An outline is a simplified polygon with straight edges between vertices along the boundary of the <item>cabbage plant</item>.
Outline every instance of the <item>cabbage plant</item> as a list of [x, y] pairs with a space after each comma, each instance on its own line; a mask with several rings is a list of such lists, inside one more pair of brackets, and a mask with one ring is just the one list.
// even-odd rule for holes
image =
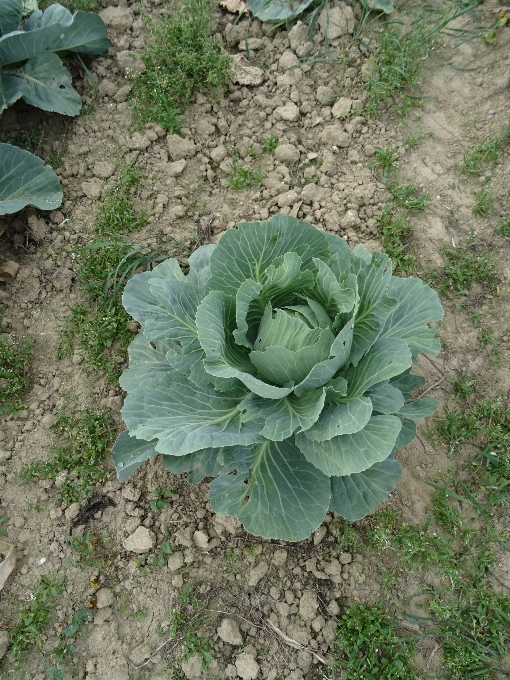
[[197, 483], [210, 476], [209, 497], [213, 512], [237, 517], [251, 534], [293, 541], [302, 540], [320, 525], [329, 509], [349, 520], [357, 520], [376, 509], [394, 488], [402, 470], [393, 454], [416, 436], [415, 420], [429, 415], [438, 407], [436, 398], [411, 398], [412, 391], [426, 382], [409, 371], [420, 353], [438, 354], [440, 346], [433, 323], [444, 315], [436, 293], [418, 278], [392, 277], [391, 260], [383, 253], [366, 251], [360, 244], [351, 250], [343, 239], [288, 216], [274, 216], [270, 221], [245, 223], [227, 231], [216, 245], [201, 246], [190, 257], [187, 275], [173, 258], [129, 280], [123, 296], [124, 307], [144, 328], [129, 346], [130, 362], [119, 383], [129, 394], [121, 411], [128, 428], [115, 443], [112, 456], [121, 482], [149, 458], [161, 453], [163, 466], [173, 473], [187, 472], [188, 482]]

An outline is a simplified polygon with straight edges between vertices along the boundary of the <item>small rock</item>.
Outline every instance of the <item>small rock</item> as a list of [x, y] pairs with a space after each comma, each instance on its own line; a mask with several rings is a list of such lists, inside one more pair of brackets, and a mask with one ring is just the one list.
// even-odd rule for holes
[[95, 176], [102, 179], [106, 179], [110, 177], [114, 174], [115, 166], [111, 163], [106, 161], [102, 161], [97, 163], [93, 167], [93, 172]]
[[186, 166], [186, 161], [183, 159], [168, 164], [166, 174], [171, 177], [175, 177], [181, 174], [184, 170]]
[[134, 19], [130, 9], [123, 7], [108, 7], [98, 13], [106, 25], [114, 29], [122, 30], [123, 31], [132, 27]]
[[341, 563], [337, 560], [333, 558], [330, 563], [326, 564], [324, 568], [325, 573], [332, 576], [341, 576], [342, 567]]
[[106, 607], [97, 611], [94, 616], [94, 625], [101, 625], [105, 623], [111, 619], [113, 614], [111, 607]]
[[351, 110], [352, 106], [352, 100], [342, 97], [333, 105], [331, 112], [335, 118], [342, 118], [347, 117]]
[[299, 64], [299, 60], [292, 50], [286, 50], [281, 56], [279, 60], [279, 69], [283, 71], [298, 65]]
[[0, 659], [2, 659], [5, 655], [8, 649], [9, 645], [9, 635], [8, 631], [0, 630]]
[[200, 677], [202, 672], [203, 658], [202, 653], [197, 652], [188, 659], [182, 663], [181, 668], [186, 678], [190, 680]]
[[288, 162], [298, 162], [300, 159], [300, 153], [298, 149], [294, 146], [290, 144], [283, 144], [276, 147], [275, 152], [275, 158], [279, 161], [283, 163]]
[[299, 607], [299, 612], [303, 620], [308, 621], [312, 620], [316, 616], [317, 610], [319, 605], [317, 597], [315, 593], [311, 591], [306, 591], [303, 595], [300, 600]]
[[96, 605], [97, 609], [101, 609], [106, 607], [110, 607], [114, 604], [115, 598], [113, 593], [110, 589], [106, 588], [100, 588], [96, 593]]
[[141, 495], [141, 490], [135, 487], [131, 484], [126, 484], [122, 489], [121, 494], [123, 499], [133, 502], [137, 502]]
[[225, 147], [221, 145], [210, 151], [210, 156], [213, 161], [218, 164], [222, 162], [226, 157], [227, 155], [227, 151]]
[[335, 94], [331, 88], [327, 86], [319, 86], [317, 89], [316, 98], [319, 103], [323, 105], [330, 104], [334, 98]]
[[80, 503], [76, 502], [70, 505], [65, 511], [65, 516], [68, 521], [73, 521], [78, 515], [80, 511], [81, 507]]
[[150, 551], [154, 545], [154, 539], [151, 532], [145, 526], [139, 526], [135, 531], [135, 532], [123, 540], [123, 545], [126, 550], [140, 554]]
[[340, 125], [330, 125], [324, 127], [324, 128], [320, 135], [320, 139], [321, 143], [332, 146], [336, 146], [342, 148], [347, 148], [350, 144], [350, 136], [344, 131]]
[[278, 549], [280, 550], [276, 550], [273, 556], [273, 564], [276, 566], [282, 566], [285, 564], [287, 557], [287, 551], [282, 549]]
[[269, 569], [269, 565], [265, 561], [261, 561], [260, 563], [250, 570], [248, 581], [248, 586], [256, 586], [263, 577], [265, 576]]
[[83, 182], [81, 185], [82, 190], [88, 198], [92, 198], [91, 199], [100, 197], [102, 192], [102, 184], [100, 180], [92, 180], [87, 182]]
[[201, 531], [195, 531], [193, 535], [193, 542], [195, 546], [203, 550], [207, 550], [209, 546], [209, 537], [206, 532], [199, 530]]
[[327, 532], [327, 527], [323, 526], [321, 526], [314, 532], [313, 537], [313, 539], [314, 545], [318, 545], [321, 543], [325, 536]]
[[230, 618], [224, 618], [221, 623], [217, 630], [218, 635], [223, 641], [235, 646], [243, 644], [243, 640], [237, 622]]
[[339, 558], [339, 562], [343, 565], [352, 563], [352, 554], [348, 553], [342, 553]]
[[114, 100], [119, 103], [127, 101], [128, 98], [131, 91], [131, 85], [128, 84], [118, 90], [113, 96]]
[[295, 203], [299, 200], [299, 196], [295, 190], [290, 190], [278, 196], [278, 206], [281, 208], [287, 206], [293, 205]]
[[356, 210], [348, 210], [345, 214], [341, 219], [340, 223], [343, 229], [347, 229], [356, 227], [361, 225], [361, 221], [358, 214]]
[[136, 150], [141, 151], [146, 149], [150, 146], [150, 142], [148, 138], [140, 133], [139, 132], [135, 132], [132, 137], [128, 144], [131, 150]]
[[246, 680], [256, 680], [259, 673], [259, 666], [254, 657], [243, 651], [236, 659], [235, 664], [238, 676]]
[[35, 241], [39, 242], [43, 240], [46, 236], [48, 232], [48, 227], [45, 221], [36, 214], [29, 214], [27, 220], [28, 224], [31, 234]]
[[49, 513], [50, 519], [54, 520], [57, 519], [62, 516], [63, 513], [61, 509], [61, 508], [56, 507], [58, 508], [52, 508]]
[[282, 119], [290, 122], [294, 122], [298, 120], [300, 116], [299, 109], [296, 104], [292, 102], [289, 102], [283, 106], [275, 108], [275, 114]]
[[197, 149], [193, 141], [179, 136], [179, 135], [174, 134], [167, 137], [168, 150], [171, 157], [174, 161], [193, 157], [196, 153]]
[[179, 529], [174, 535], [174, 540], [177, 545], [181, 545], [190, 549], [193, 545], [193, 540], [191, 534], [192, 529], [188, 526], [189, 527], [184, 527]]
[[0, 449], [0, 463], [6, 462], [12, 458], [12, 452], [6, 450]]
[[330, 41], [348, 34], [352, 35], [354, 31], [354, 14], [352, 8], [348, 6], [343, 2], [340, 2], [338, 7], [326, 7], [321, 13], [319, 20], [319, 24], [323, 33]]
[[[134, 53], [128, 50], [124, 50], [116, 54], [117, 61], [121, 70], [123, 71], [125, 76], [131, 78], [136, 75], [145, 71], [145, 65], [141, 59]], [[117, 87], [115, 85], [115, 92], [117, 91]]]
[[244, 51], [248, 49], [250, 51], [255, 51], [261, 48], [263, 44], [263, 39], [253, 37], [246, 40], [243, 40], [239, 43], [238, 48], [240, 51]]
[[308, 40], [308, 26], [300, 21], [298, 21], [293, 27], [289, 33], [288, 38], [289, 36], [290, 46], [293, 51], [297, 53]]
[[171, 572], [174, 572], [181, 568], [184, 564], [184, 557], [182, 551], [179, 551], [174, 553], [169, 557], [167, 562], [168, 568]]

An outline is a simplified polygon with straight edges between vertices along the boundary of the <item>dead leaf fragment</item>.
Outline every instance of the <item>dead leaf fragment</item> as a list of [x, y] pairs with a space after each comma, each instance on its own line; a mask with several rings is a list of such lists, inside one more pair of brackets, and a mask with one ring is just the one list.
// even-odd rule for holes
[[225, 8], [228, 12], [235, 13], [243, 13], [246, 9], [246, 3], [242, 0], [219, 0], [219, 5]]
[[264, 71], [260, 68], [251, 66], [249, 61], [241, 54], [233, 55], [234, 71], [233, 81], [243, 85], [258, 85], [262, 83]]
[[20, 265], [13, 261], [10, 260], [0, 265], [0, 281], [6, 282], [12, 284], [14, 281], [20, 269]]
[[0, 541], [0, 554], [5, 555], [5, 559], [0, 563], [0, 591], [3, 587], [14, 568], [16, 563], [17, 553], [16, 545]]

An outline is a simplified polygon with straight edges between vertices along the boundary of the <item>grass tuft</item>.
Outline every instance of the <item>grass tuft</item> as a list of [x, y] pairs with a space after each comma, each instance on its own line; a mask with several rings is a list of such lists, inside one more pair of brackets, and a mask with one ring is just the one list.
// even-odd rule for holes
[[182, 110], [189, 102], [194, 92], [216, 93], [227, 83], [232, 71], [232, 58], [222, 51], [218, 42], [210, 37], [213, 23], [213, 0], [183, 0], [161, 15], [154, 21], [146, 17], [148, 36], [146, 51], [142, 58], [145, 64], [145, 70], [134, 77], [132, 102], [136, 121], [142, 123], [153, 121], [171, 133], [178, 132], [181, 126], [180, 115]]
[[260, 188], [263, 180], [260, 167], [250, 168], [237, 164], [231, 164], [231, 170], [228, 176], [229, 188], [236, 190], [244, 190], [253, 187]]
[[490, 183], [485, 183], [479, 190], [474, 192], [476, 197], [476, 202], [473, 208], [473, 213], [478, 216], [485, 216], [493, 210], [495, 206], [495, 200], [490, 187]]
[[0, 339], [0, 415], [7, 414], [15, 415], [26, 406], [23, 400], [23, 395], [32, 385], [29, 375], [29, 365], [34, 351], [33, 342], [10, 334], [7, 339]]
[[377, 224], [381, 234], [383, 250], [392, 259], [394, 267], [396, 273], [409, 272], [414, 272], [414, 261], [411, 255], [408, 251], [408, 247], [406, 241], [412, 226], [410, 222], [402, 215], [396, 214], [391, 205], [387, 204], [378, 218], [377, 216]]

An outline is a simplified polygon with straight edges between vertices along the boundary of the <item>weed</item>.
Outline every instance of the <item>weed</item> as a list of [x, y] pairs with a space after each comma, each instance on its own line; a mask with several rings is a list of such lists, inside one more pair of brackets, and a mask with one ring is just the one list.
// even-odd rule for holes
[[342, 672], [341, 677], [347, 677], [351, 680], [409, 680], [420, 677], [418, 671], [411, 666], [410, 662], [416, 650], [416, 644], [414, 640], [400, 641], [395, 630], [395, 624], [385, 613], [381, 605], [370, 607], [360, 603], [353, 602], [345, 610], [337, 627], [335, 645], [339, 659], [332, 664], [331, 668]]
[[439, 281], [439, 290], [444, 296], [456, 297], [466, 295], [476, 282], [491, 288], [495, 286], [495, 264], [493, 255], [489, 253], [480, 256], [475, 254], [472, 248], [474, 244], [472, 243], [463, 247], [455, 248], [446, 246], [441, 249], [441, 253], [447, 260], [449, 264], [444, 267], [442, 275], [438, 277]]
[[203, 659], [203, 667], [204, 671], [213, 658], [211, 652], [214, 647], [214, 642], [212, 637], [201, 633], [199, 629], [205, 618], [199, 614], [192, 616], [183, 611], [173, 611], [170, 618], [169, 634], [174, 638], [179, 641], [180, 653], [180, 659], [176, 659], [172, 665], [172, 669], [179, 674], [171, 676], [181, 679], [181, 663], [197, 653], [201, 654]]
[[8, 519], [7, 515], [4, 515], [0, 516], [0, 536], [7, 536], [7, 532], [5, 526], [3, 526], [7, 523]]
[[474, 176], [481, 176], [486, 169], [491, 167], [499, 158], [504, 144], [510, 141], [510, 125], [508, 125], [498, 137], [492, 137], [476, 146], [471, 151], [464, 153], [463, 162], [460, 169], [462, 173]]
[[47, 462], [34, 460], [20, 472], [20, 478], [26, 483], [37, 478], [59, 479], [58, 493], [60, 500], [67, 506], [76, 501], [84, 502], [96, 484], [103, 482], [109, 475], [102, 467], [102, 463], [113, 435], [113, 420], [104, 414], [89, 408], [69, 413], [61, 412], [51, 427], [56, 439], [51, 448], [53, 458]]
[[164, 489], [160, 489], [155, 492], [155, 497], [150, 503], [150, 507], [153, 512], [160, 511], [166, 509], [167, 505], [164, 500], [172, 497], [175, 487], [168, 490]]
[[231, 170], [228, 176], [229, 186], [231, 189], [238, 190], [244, 190], [253, 186], [259, 188], [262, 184], [262, 173], [260, 167], [253, 168], [248, 168], [244, 166], [236, 164], [231, 164]]
[[467, 398], [471, 396], [475, 391], [476, 377], [469, 376], [466, 372], [462, 371], [459, 377], [453, 380], [452, 381], [453, 388], [454, 394], [456, 399], [461, 398]]
[[51, 612], [55, 604], [55, 600], [66, 586], [65, 579], [57, 577], [56, 572], [49, 576], [42, 576], [30, 595], [30, 599], [23, 606], [14, 627], [10, 630], [11, 655], [13, 659], [19, 660], [22, 653], [32, 646], [41, 647], [41, 633], [51, 620]]
[[390, 144], [387, 148], [376, 147], [375, 154], [376, 159], [373, 163], [369, 163], [369, 167], [377, 167], [381, 168], [381, 173], [382, 179], [386, 181], [391, 173], [397, 170], [398, 166], [398, 160], [399, 156], [393, 150]]
[[497, 228], [496, 230], [498, 234], [505, 237], [510, 238], [510, 216], [509, 214]]
[[227, 550], [224, 555], [222, 559], [226, 564], [226, 570], [230, 573], [232, 573], [234, 569], [234, 563], [240, 558], [235, 552], [231, 550]]
[[133, 78], [133, 106], [136, 119], [141, 123], [153, 121], [171, 133], [178, 132], [180, 128], [180, 112], [189, 102], [194, 92], [198, 91], [212, 93], [218, 92], [227, 82], [232, 72], [231, 57], [222, 51], [218, 42], [209, 37], [213, 20], [213, 4], [211, 0], [185, 0], [157, 17], [156, 22], [146, 18], [148, 33], [146, 51], [142, 58], [145, 64], [145, 70]]
[[404, 217], [395, 213], [392, 209], [391, 205], [387, 204], [384, 208], [380, 216], [376, 218], [378, 227], [381, 235], [384, 252], [392, 259], [395, 270], [397, 273], [414, 271], [414, 261], [411, 255], [407, 252], [408, 248], [406, 242], [407, 237], [412, 228], [411, 223]]
[[353, 527], [352, 524], [347, 521], [340, 518], [336, 518], [335, 523], [338, 530], [337, 538], [334, 552], [338, 555], [347, 552], [354, 553], [358, 553], [362, 546], [359, 536]]
[[485, 324], [480, 330], [477, 336], [481, 349], [485, 348], [488, 344], [493, 344], [495, 340], [493, 334], [492, 330], [489, 326]]
[[260, 139], [263, 151], [267, 153], [273, 154], [278, 146], [284, 143], [283, 141], [278, 139], [272, 132], [269, 137]]
[[472, 209], [474, 214], [478, 216], [485, 216], [493, 210], [495, 206], [495, 200], [490, 187], [490, 183], [485, 183], [479, 190], [474, 192], [476, 197], [476, 202]]
[[419, 212], [424, 210], [429, 196], [428, 194], [420, 194], [417, 188], [413, 185], [399, 185], [398, 183], [388, 184], [388, 189], [392, 195], [397, 206], [404, 209], [409, 212]]
[[29, 123], [24, 125], [22, 130], [6, 132], [0, 132], [0, 142], [17, 146], [36, 155], [40, 147], [45, 141], [45, 136], [44, 131], [37, 129], [33, 123]]
[[7, 339], [0, 339], [0, 415], [7, 413], [15, 415], [26, 406], [23, 400], [23, 395], [32, 385], [29, 375], [29, 366], [33, 353], [33, 342], [10, 334]]

